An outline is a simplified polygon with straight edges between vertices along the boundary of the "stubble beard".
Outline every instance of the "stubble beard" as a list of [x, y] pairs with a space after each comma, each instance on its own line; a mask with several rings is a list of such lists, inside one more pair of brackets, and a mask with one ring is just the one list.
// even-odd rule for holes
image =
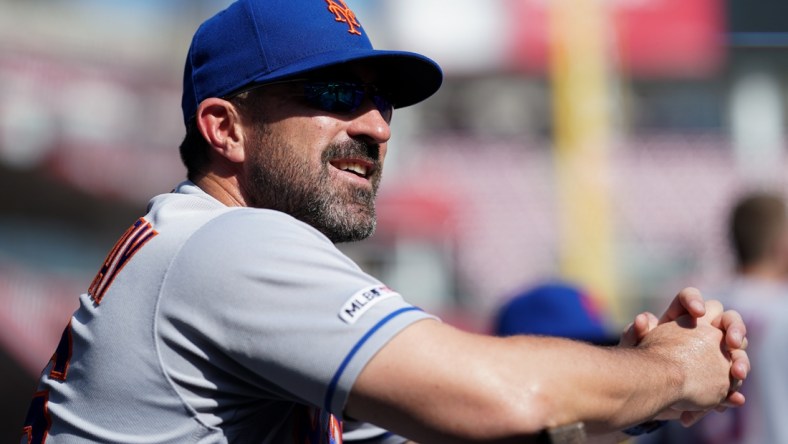
[[[284, 212], [314, 227], [335, 243], [363, 240], [374, 233], [376, 226], [375, 199], [381, 176], [378, 146], [357, 141], [331, 145], [322, 153], [320, 169], [308, 164], [294, 154], [297, 150], [280, 137], [263, 130], [258, 130], [248, 151], [249, 159], [248, 177], [250, 182], [245, 191], [251, 205], [258, 208], [266, 208]], [[369, 179], [372, 184], [371, 188], [354, 187], [348, 183], [331, 179], [329, 159], [350, 158], [367, 158], [376, 165], [375, 171]]]

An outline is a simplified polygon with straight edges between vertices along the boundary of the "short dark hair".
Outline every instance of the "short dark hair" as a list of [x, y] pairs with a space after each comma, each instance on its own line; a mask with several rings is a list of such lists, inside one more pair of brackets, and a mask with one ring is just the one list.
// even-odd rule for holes
[[196, 124], [196, 118], [191, 118], [187, 125], [186, 134], [179, 148], [181, 159], [187, 170], [187, 176], [190, 180], [194, 180], [207, 166], [209, 162], [209, 155], [210, 145], [200, 132]]
[[731, 211], [729, 223], [729, 236], [738, 267], [751, 265], [765, 258], [768, 254], [769, 250], [778, 240], [781, 234], [786, 228], [786, 208], [784, 200], [779, 194], [767, 192], [753, 192], [742, 197], [738, 200]]

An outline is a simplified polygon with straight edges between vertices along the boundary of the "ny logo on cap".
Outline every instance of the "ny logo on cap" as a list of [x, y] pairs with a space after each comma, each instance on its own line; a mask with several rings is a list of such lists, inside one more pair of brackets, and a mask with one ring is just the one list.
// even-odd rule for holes
[[326, 0], [329, 10], [335, 17], [335, 21], [347, 23], [349, 28], [348, 32], [352, 34], [361, 35], [361, 33], [357, 28], [361, 27], [360, 23], [357, 20], [355, 14], [347, 5], [344, 0]]

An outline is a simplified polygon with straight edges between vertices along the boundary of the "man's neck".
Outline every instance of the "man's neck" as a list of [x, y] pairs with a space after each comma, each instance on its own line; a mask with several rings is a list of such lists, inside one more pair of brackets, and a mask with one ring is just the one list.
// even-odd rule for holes
[[209, 173], [199, 176], [192, 181], [205, 192], [213, 197], [223, 204], [230, 207], [247, 206], [246, 200], [239, 191], [240, 189], [234, 177], [227, 178], [218, 176], [212, 173]]

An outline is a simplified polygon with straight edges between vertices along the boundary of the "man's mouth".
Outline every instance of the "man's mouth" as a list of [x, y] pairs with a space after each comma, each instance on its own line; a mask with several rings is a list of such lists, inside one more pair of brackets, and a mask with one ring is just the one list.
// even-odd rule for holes
[[332, 166], [342, 171], [350, 173], [362, 178], [368, 179], [372, 174], [374, 170], [374, 165], [368, 162], [356, 160], [337, 160], [330, 162]]

